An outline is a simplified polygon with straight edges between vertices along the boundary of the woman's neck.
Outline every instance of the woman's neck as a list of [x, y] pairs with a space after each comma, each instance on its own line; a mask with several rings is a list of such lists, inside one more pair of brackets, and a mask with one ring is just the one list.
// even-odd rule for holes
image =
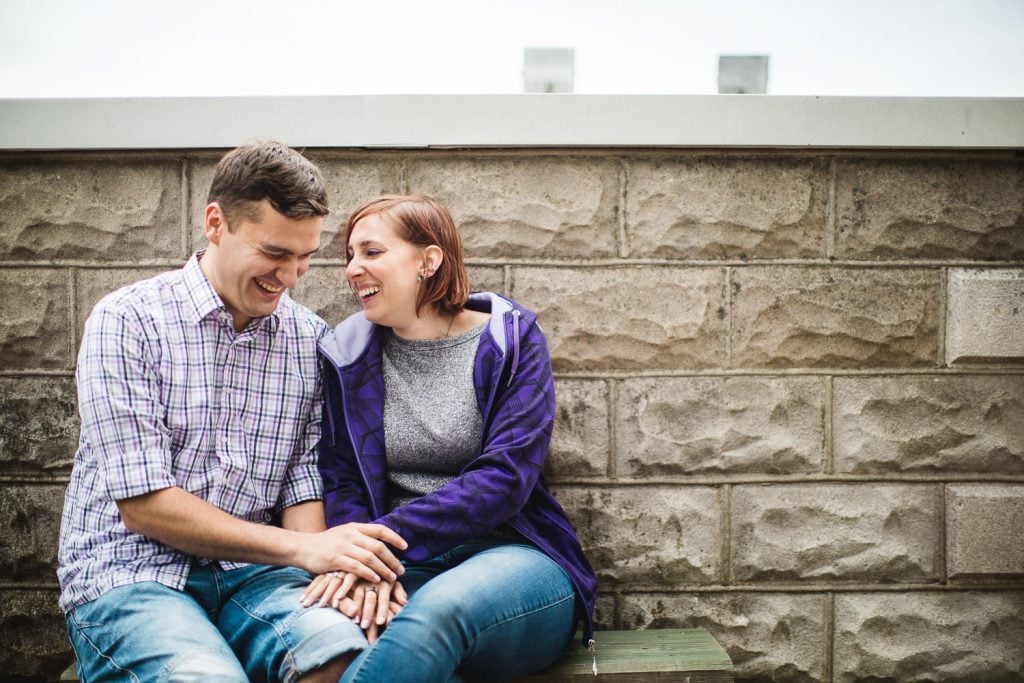
[[411, 320], [408, 325], [392, 328], [393, 332], [398, 336], [404, 339], [419, 340], [439, 339], [450, 336], [454, 322], [455, 316], [441, 313], [435, 309], [428, 313], [424, 313]]
[[393, 327], [392, 331], [398, 336], [404, 339], [415, 340], [441, 339], [461, 334], [481, 324], [490, 316], [486, 313], [465, 309], [454, 315], [440, 312], [435, 309], [428, 314], [421, 315], [402, 328]]

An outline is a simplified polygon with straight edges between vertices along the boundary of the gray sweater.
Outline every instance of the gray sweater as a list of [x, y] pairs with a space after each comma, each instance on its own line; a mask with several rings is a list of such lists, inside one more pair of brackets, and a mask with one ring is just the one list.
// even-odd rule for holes
[[383, 374], [385, 386], [384, 425], [388, 476], [388, 510], [415, 498], [433, 492], [455, 477], [467, 463], [479, 455], [482, 435], [482, 419], [477, 405], [473, 380], [473, 365], [480, 335], [488, 323], [484, 323], [458, 336], [434, 340], [405, 340], [389, 331], [383, 345]]

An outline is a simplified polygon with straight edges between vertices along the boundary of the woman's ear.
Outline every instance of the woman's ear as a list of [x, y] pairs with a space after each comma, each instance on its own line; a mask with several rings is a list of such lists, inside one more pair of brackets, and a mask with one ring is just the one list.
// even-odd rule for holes
[[426, 271], [431, 275], [437, 271], [443, 261], [443, 250], [437, 245], [430, 245], [424, 249], [424, 266]]

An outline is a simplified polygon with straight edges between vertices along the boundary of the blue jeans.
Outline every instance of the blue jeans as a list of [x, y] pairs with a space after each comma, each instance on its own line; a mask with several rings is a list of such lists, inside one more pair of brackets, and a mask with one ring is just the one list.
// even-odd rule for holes
[[401, 579], [411, 598], [377, 641], [354, 660], [341, 680], [347, 683], [419, 683], [461, 681], [461, 674], [490, 681], [523, 675], [547, 666], [564, 651], [575, 629], [576, 598], [574, 587], [565, 572], [545, 554], [531, 546], [514, 544], [469, 543], [426, 562], [408, 563]]
[[153, 582], [145, 582], [115, 588], [96, 600], [77, 607], [67, 616], [67, 625], [82, 680], [88, 683], [103, 681], [214, 681], [218, 682], [291, 681], [346, 653], [367, 647], [361, 629], [335, 609], [303, 608], [299, 599], [311, 580], [309, 574], [299, 569], [251, 565], [226, 572], [215, 565], [193, 567], [183, 592]]

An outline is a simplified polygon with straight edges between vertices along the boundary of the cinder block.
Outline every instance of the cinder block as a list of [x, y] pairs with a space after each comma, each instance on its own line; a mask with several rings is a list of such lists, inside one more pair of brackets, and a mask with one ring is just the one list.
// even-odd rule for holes
[[1024, 484], [949, 484], [946, 495], [947, 554], [947, 571], [951, 579], [997, 577], [1008, 575], [1024, 575]]
[[555, 368], [559, 371], [611, 371], [721, 367], [725, 363], [724, 272], [720, 269], [695, 269], [651, 267], [582, 268], [577, 269], [518, 267], [513, 270], [512, 297], [536, 311], [547, 336]]
[[837, 377], [834, 381], [834, 461], [836, 472], [858, 474], [893, 472], [975, 472], [997, 474], [1024, 474], [1024, 375], [993, 375], [961, 376], [939, 376]]
[[1024, 269], [949, 269], [946, 357], [947, 364], [968, 363], [1024, 363]]
[[821, 367], [854, 368], [935, 366], [937, 359], [939, 320], [939, 271], [919, 269], [878, 269], [754, 266], [735, 269], [732, 276], [733, 365], [739, 367]]
[[618, 425], [617, 432], [618, 474], [621, 478], [722, 473], [798, 474], [821, 471], [825, 393], [823, 381], [815, 378], [737, 377], [733, 378], [639, 378], [622, 381], [618, 394]]
[[58, 600], [58, 590], [28, 590], [6, 589], [0, 592], [0, 670], [5, 680], [33, 680], [56, 681], [64, 669], [74, 661]]
[[984, 160], [963, 158], [911, 160], [868, 159], [841, 161], [838, 166], [836, 194], [837, 235], [836, 250], [838, 257], [855, 259], [954, 258], [985, 260], [1016, 260], [1024, 258], [1024, 167], [1012, 160]]
[[826, 162], [806, 159], [711, 157], [703, 156], [630, 161], [626, 202], [627, 238], [630, 256], [695, 259], [825, 258], [826, 210], [828, 171]]
[[221, 155], [203, 155], [189, 159], [189, 228], [190, 250], [194, 251], [206, 247], [207, 243], [204, 233], [205, 215], [209, 192], [217, 163]]
[[311, 151], [304, 154], [320, 169], [327, 187], [332, 218], [344, 225], [352, 208], [383, 194], [396, 194], [400, 192], [401, 168], [402, 162], [400, 152], [377, 151], [353, 154], [322, 151]]
[[75, 385], [72, 378], [53, 378], [25, 377], [21, 378], [0, 378], [0, 461], [4, 469], [41, 470], [70, 466], [76, 449], [79, 429]]
[[486, 291], [493, 292], [504, 296], [508, 295], [505, 291], [504, 268], [500, 267], [478, 266], [468, 266], [467, 268], [471, 291], [477, 292]]
[[621, 628], [633, 629], [690, 628], [705, 627], [725, 647], [736, 669], [737, 680], [778, 681], [825, 681], [826, 624], [825, 620], [827, 595], [821, 594], [749, 593], [649, 594], [627, 593], [622, 598]]
[[551, 479], [589, 477], [603, 477], [607, 475], [610, 453], [608, 387], [606, 382], [599, 380], [581, 380], [557, 379], [556, 384], [556, 419], [551, 446], [545, 469]]
[[472, 158], [430, 156], [410, 160], [407, 175], [409, 189], [433, 196], [448, 207], [459, 227], [467, 255], [475, 257], [595, 258], [617, 256], [617, 210], [619, 179], [618, 164], [599, 157], [543, 156], [483, 156]]
[[715, 489], [708, 487], [679, 487], [647, 486], [593, 489], [563, 486], [557, 487], [556, 494], [579, 533], [584, 548], [604, 588], [628, 588], [672, 587], [686, 583], [717, 583], [720, 579], [720, 554], [719, 549], [720, 507]]
[[927, 582], [938, 580], [939, 498], [936, 486], [928, 484], [864, 484], [812, 484], [736, 485], [732, 492], [732, 567], [736, 581], [836, 581]]
[[0, 580], [45, 583], [55, 581], [58, 538], [64, 498], [64, 485], [10, 485], [0, 486], [0, 509], [4, 510], [4, 521], [0, 529]]
[[5, 162], [0, 173], [0, 259], [92, 259], [106, 261], [180, 257], [182, 248], [180, 163], [175, 160], [149, 161], [127, 157], [120, 160], [39, 161], [35, 160]]
[[614, 629], [615, 617], [617, 610], [615, 597], [611, 595], [599, 593], [596, 601], [594, 618], [595, 624], [595, 628], [599, 630], [610, 630]]
[[319, 258], [345, 259], [346, 247], [343, 241], [346, 222], [351, 211], [360, 205], [383, 194], [394, 194], [400, 192], [401, 161], [392, 153], [378, 153], [356, 156], [309, 153], [308, 157], [320, 168], [327, 186], [331, 212], [324, 220]]
[[0, 370], [65, 369], [71, 367], [70, 348], [71, 344], [70, 287], [70, 272], [62, 269], [20, 268], [1, 268], [0, 273], [0, 301], [4, 301], [4, 314], [0, 320]]
[[840, 593], [835, 596], [835, 631], [833, 651], [833, 672], [835, 681], [847, 683], [858, 681], [1020, 681], [1024, 669], [1024, 593], [1018, 591], [989, 592]]

